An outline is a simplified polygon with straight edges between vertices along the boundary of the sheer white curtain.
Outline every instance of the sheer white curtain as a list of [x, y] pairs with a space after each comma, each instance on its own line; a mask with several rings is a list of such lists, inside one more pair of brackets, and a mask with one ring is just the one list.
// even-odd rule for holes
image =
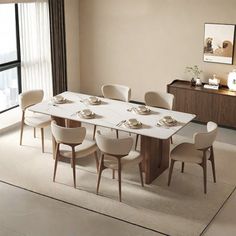
[[18, 4], [19, 10], [20, 41], [21, 45], [21, 59], [22, 65], [21, 69], [22, 77], [22, 91], [26, 91], [32, 89], [44, 89], [45, 97], [48, 98], [52, 96], [52, 79], [51, 60], [50, 37], [49, 14], [48, 0], [41, 0], [33, 3], [22, 3]]

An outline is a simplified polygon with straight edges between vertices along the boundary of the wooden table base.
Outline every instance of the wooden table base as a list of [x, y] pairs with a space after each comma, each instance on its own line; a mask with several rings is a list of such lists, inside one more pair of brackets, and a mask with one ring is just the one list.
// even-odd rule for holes
[[170, 143], [170, 139], [164, 140], [145, 136], [141, 136], [141, 154], [143, 157], [143, 168], [145, 172], [145, 184], [149, 184], [155, 179], [169, 167], [169, 161]]

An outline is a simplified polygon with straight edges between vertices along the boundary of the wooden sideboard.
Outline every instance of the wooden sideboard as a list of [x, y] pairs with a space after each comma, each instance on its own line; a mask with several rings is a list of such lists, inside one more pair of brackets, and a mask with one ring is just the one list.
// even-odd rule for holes
[[172, 83], [167, 85], [167, 91], [175, 96], [173, 110], [185, 112], [192, 113], [196, 115], [195, 121], [202, 122], [214, 121], [219, 125], [227, 127], [231, 127], [236, 128], [236, 92], [229, 91], [229, 88], [223, 87], [217, 90], [203, 88], [203, 86], [191, 86], [190, 81], [174, 80]]

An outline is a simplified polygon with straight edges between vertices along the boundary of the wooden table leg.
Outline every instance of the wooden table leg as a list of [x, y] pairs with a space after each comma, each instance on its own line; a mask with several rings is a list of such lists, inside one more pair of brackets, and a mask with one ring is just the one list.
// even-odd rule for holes
[[170, 139], [164, 140], [145, 136], [141, 136], [141, 154], [143, 157], [143, 168], [145, 172], [145, 184], [149, 184], [169, 167], [169, 160], [170, 144]]

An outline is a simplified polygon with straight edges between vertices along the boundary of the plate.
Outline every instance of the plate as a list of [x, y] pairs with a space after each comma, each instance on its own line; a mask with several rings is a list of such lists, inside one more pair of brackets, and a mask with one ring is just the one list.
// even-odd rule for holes
[[62, 104], [67, 102], [66, 98], [65, 98], [61, 96], [56, 96], [51, 99], [53, 103], [58, 104]]
[[150, 114], [151, 110], [148, 108], [145, 109], [147, 110], [137, 108], [133, 108], [133, 111], [138, 114], [145, 115]]
[[167, 121], [164, 119], [160, 119], [159, 122], [159, 124], [166, 126], [176, 126], [177, 122], [175, 119], [169, 120], [171, 121]]
[[142, 123], [138, 121], [136, 125], [133, 125], [126, 121], [125, 123], [124, 121], [124, 126], [128, 128], [135, 129], [140, 129], [142, 127]]
[[95, 117], [95, 113], [93, 111], [90, 115], [86, 115], [81, 112], [83, 111], [78, 111], [77, 113], [81, 118], [88, 119], [93, 119]]
[[94, 102], [88, 99], [89, 104], [92, 105], [97, 105], [101, 104], [101, 100], [98, 100]]

